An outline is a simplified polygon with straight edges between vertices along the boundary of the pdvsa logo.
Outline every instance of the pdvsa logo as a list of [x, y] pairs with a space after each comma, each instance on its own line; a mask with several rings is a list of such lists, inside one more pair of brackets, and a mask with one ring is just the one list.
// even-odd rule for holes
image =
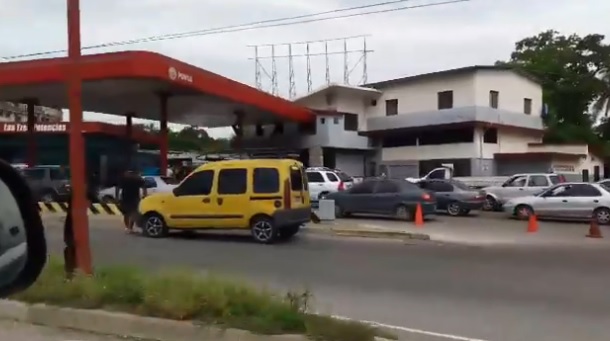
[[186, 82], [191, 83], [193, 82], [193, 77], [190, 75], [179, 71], [174, 67], [170, 67], [168, 71], [168, 75], [170, 79], [170, 80], [175, 81], [177, 80]]

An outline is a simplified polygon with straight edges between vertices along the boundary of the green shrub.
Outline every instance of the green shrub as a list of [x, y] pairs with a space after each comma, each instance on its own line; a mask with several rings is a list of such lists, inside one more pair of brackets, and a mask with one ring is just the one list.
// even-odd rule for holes
[[110, 309], [148, 316], [179, 320], [191, 320], [223, 327], [244, 329], [263, 334], [306, 334], [316, 340], [341, 341], [372, 341], [377, 333], [375, 329], [356, 322], [345, 322], [322, 316], [314, 316], [306, 314], [310, 297], [310, 293], [289, 293], [283, 297], [239, 283], [209, 276], [198, 276], [187, 270], [178, 270], [149, 274], [132, 267], [107, 267], [97, 268], [94, 276], [76, 275], [72, 280], [66, 280], [62, 262], [52, 258], [35, 284], [27, 290], [14, 296], [14, 299], [30, 303], [44, 303], [52, 305], [88, 309]]

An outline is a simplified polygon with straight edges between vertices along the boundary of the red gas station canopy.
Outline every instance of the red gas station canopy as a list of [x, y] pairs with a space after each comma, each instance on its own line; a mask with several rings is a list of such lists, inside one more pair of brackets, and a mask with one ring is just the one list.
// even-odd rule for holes
[[[106, 135], [121, 138], [126, 138], [126, 126], [117, 125], [99, 122], [83, 122], [82, 131], [85, 134], [93, 134]], [[59, 122], [57, 123], [36, 123], [34, 127], [35, 134], [68, 134], [70, 127], [70, 122]], [[130, 138], [136, 142], [142, 144], [151, 144], [155, 145], [159, 143], [160, 139], [158, 133], [152, 133], [133, 127]], [[27, 124], [21, 123], [0, 123], [0, 136], [5, 135], [10, 135], [27, 134]]]
[[[87, 55], [82, 57], [80, 71], [83, 82], [82, 98], [83, 110], [124, 116], [131, 113], [137, 117], [156, 120], [160, 119], [159, 93], [169, 94], [168, 107], [168, 122], [179, 123], [209, 127], [228, 126], [235, 122], [234, 112], [241, 111], [244, 115], [244, 123], [269, 123], [279, 120], [306, 122], [314, 119], [313, 112], [294, 103], [216, 74], [159, 54], [150, 52], [123, 52]], [[37, 99], [40, 105], [63, 108], [68, 108], [66, 81], [70, 64], [68, 58], [54, 58], [0, 64], [0, 100], [20, 102], [26, 99]]]

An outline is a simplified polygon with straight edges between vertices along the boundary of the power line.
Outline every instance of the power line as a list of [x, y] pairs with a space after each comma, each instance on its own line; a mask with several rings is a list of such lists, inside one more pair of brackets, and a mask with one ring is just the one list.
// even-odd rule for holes
[[[337, 9], [335, 10], [304, 15], [266, 20], [250, 23], [238, 25], [233, 25], [222, 27], [181, 33], [160, 35], [143, 38], [105, 43], [83, 47], [82, 50], [87, 50], [136, 44], [201, 36], [237, 32], [258, 29], [285, 26], [340, 19], [374, 14], [378, 14], [420, 8], [445, 5], [471, 1], [469, 0], [450, 0], [432, 3], [416, 5], [396, 7], [388, 9], [369, 11], [319, 18], [291, 21], [290, 20], [300, 19], [342, 12], [407, 2], [412, 0], [385, 1], [387, 2], [354, 7]], [[1, 57], [0, 59], [7, 60], [11, 60], [64, 53], [68, 50], [62, 49], [33, 53]]]

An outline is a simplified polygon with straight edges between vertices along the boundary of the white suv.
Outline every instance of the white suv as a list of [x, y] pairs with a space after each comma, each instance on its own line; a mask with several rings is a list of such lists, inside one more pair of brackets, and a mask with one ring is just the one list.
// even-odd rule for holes
[[317, 201], [324, 198], [327, 195], [334, 192], [345, 190], [351, 187], [353, 183], [353, 179], [346, 174], [340, 171], [324, 167], [314, 167], [305, 169], [308, 181], [310, 197], [312, 201]]

